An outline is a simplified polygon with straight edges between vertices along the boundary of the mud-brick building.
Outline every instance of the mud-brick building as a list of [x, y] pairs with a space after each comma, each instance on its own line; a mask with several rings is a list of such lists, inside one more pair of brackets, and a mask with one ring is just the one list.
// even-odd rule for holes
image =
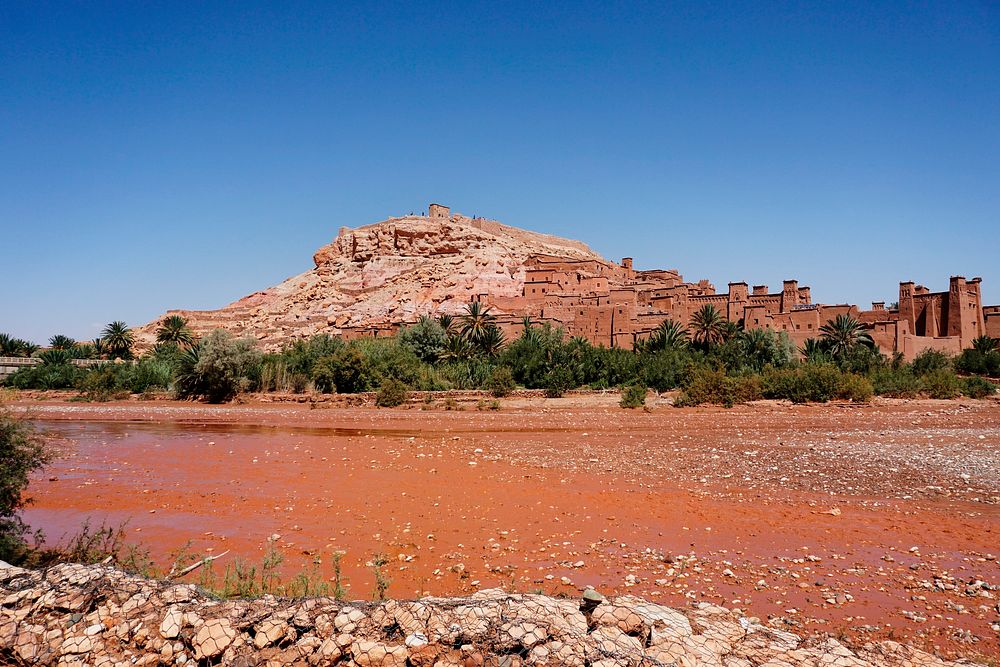
[[523, 290], [520, 296], [495, 297], [480, 295], [499, 315], [499, 322], [509, 336], [519, 335], [524, 317], [563, 326], [569, 336], [582, 336], [593, 343], [608, 346], [631, 348], [666, 319], [689, 325], [693, 314], [705, 305], [711, 305], [729, 321], [742, 322], [747, 329], [766, 328], [786, 333], [796, 346], [802, 346], [807, 339], [818, 337], [822, 326], [842, 313], [858, 319], [867, 327], [880, 349], [886, 353], [900, 352], [909, 360], [927, 348], [955, 354], [970, 346], [973, 339], [982, 335], [1000, 336], [1000, 306], [981, 306], [980, 278], [952, 277], [947, 292], [933, 292], [912, 282], [900, 282], [898, 304], [890, 308], [878, 301], [869, 311], [850, 304], [813, 304], [810, 289], [794, 280], [784, 280], [780, 291], [770, 291], [767, 285], [731, 282], [726, 293], [719, 293], [709, 281], [686, 282], [677, 270], [634, 270], [632, 258], [624, 258], [620, 264], [596, 259], [571, 259], [537, 254], [525, 261]]

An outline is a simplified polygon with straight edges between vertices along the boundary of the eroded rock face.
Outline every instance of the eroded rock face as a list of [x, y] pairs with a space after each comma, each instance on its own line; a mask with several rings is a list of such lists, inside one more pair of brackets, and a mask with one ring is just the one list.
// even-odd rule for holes
[[0, 564], [0, 664], [63, 665], [113, 665], [282, 664], [366, 666], [563, 665], [577, 666], [706, 665], [725, 667], [828, 665], [839, 667], [944, 667], [950, 664], [922, 651], [893, 642], [872, 643], [853, 650], [832, 639], [803, 639], [709, 604], [678, 611], [629, 596], [604, 601], [583, 613], [579, 601], [489, 590], [464, 598], [426, 598], [418, 601], [358, 602], [346, 603], [330, 598], [282, 600], [269, 596], [255, 600], [218, 601], [198, 592], [192, 585], [145, 580], [104, 566], [59, 565], [46, 571], [29, 571]]
[[[420, 315], [458, 314], [476, 295], [520, 296], [524, 283], [524, 262], [531, 256], [540, 254], [579, 259], [601, 259], [582, 243], [507, 226], [494, 221], [455, 215], [447, 217], [410, 216], [390, 219], [356, 229], [342, 228], [334, 241], [318, 250], [313, 257], [315, 267], [278, 285], [250, 295], [217, 311], [169, 311], [184, 317], [199, 335], [220, 327], [237, 334], [252, 335], [272, 350], [285, 342], [319, 333], [351, 333], [365, 328], [386, 329], [403, 322], [415, 322]], [[135, 331], [140, 347], [154, 344], [157, 320]]]

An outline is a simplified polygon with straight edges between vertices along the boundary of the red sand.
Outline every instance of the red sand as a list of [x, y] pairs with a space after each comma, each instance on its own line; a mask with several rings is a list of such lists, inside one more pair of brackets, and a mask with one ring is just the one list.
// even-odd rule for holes
[[948, 655], [1000, 655], [999, 619], [1000, 551], [1000, 404], [993, 402], [883, 402], [866, 407], [760, 405], [723, 409], [625, 411], [596, 401], [553, 402], [497, 412], [348, 408], [311, 410], [301, 405], [202, 406], [172, 403], [138, 403], [101, 405], [33, 404], [28, 410], [45, 428], [68, 439], [67, 454], [34, 482], [27, 520], [53, 539], [76, 530], [83, 520], [129, 521], [130, 538], [149, 547], [160, 562], [190, 539], [194, 550], [233, 550], [218, 566], [238, 555], [259, 561], [269, 536], [277, 533], [289, 573], [319, 554], [325, 576], [330, 576], [329, 554], [342, 549], [352, 597], [370, 597], [374, 579], [366, 563], [379, 551], [390, 556], [391, 597], [465, 593], [479, 586], [573, 594], [589, 583], [605, 594], [631, 593], [676, 606], [695, 599], [716, 602], [775, 622], [857, 640], [893, 637]]

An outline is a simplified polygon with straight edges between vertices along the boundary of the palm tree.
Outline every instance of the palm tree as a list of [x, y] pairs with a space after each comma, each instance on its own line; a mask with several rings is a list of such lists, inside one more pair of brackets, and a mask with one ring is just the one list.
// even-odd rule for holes
[[804, 359], [809, 362], [817, 362], [829, 360], [829, 356], [825, 342], [815, 338], [809, 338], [804, 341], [803, 346], [798, 350]]
[[180, 347], [190, 347], [194, 342], [195, 338], [192, 330], [188, 327], [186, 319], [179, 315], [171, 315], [164, 318], [157, 330], [157, 341], [161, 343], [172, 343]]
[[874, 347], [874, 341], [861, 322], [846, 314], [841, 314], [820, 327], [821, 338], [830, 354], [835, 358], [841, 358], [859, 345]]
[[463, 335], [459, 334], [448, 336], [444, 347], [439, 354], [438, 359], [445, 362], [452, 361], [461, 361], [470, 358], [473, 354], [473, 347]]
[[720, 312], [712, 304], [706, 304], [693, 314], [691, 318], [691, 324], [694, 330], [693, 337], [695, 342], [703, 345], [707, 348], [724, 340], [724, 320]]
[[722, 342], [728, 342], [739, 337], [744, 331], [743, 321], [735, 322], [727, 320], [723, 322], [720, 328]]
[[462, 325], [461, 332], [471, 343], [478, 344], [489, 327], [493, 322], [494, 318], [490, 312], [490, 308], [483, 308], [482, 303], [478, 301], [474, 301], [466, 305], [466, 311], [461, 317]]
[[9, 357], [16, 356], [17, 348], [15, 344], [15, 339], [8, 334], [4, 333], [0, 333], [0, 356]]
[[494, 324], [489, 324], [478, 342], [478, 346], [482, 352], [488, 356], [494, 357], [498, 355], [504, 346], [506, 339], [501, 329]]
[[661, 322], [651, 333], [646, 343], [646, 349], [654, 350], [679, 349], [687, 346], [689, 341], [690, 334], [684, 326], [677, 322], [668, 319]]
[[132, 347], [134, 343], [134, 335], [127, 325], [122, 321], [115, 321], [108, 324], [101, 333], [101, 337], [108, 353], [111, 357], [120, 358], [130, 358], [132, 354]]
[[458, 333], [458, 324], [453, 315], [443, 314], [437, 318], [438, 323], [445, 332], [446, 334], [451, 335]]
[[38, 345], [18, 338], [13, 337], [8, 334], [0, 333], [0, 356], [11, 357], [29, 357], [40, 348]]
[[987, 354], [997, 350], [1000, 346], [997, 339], [984, 335], [973, 339], [972, 344], [972, 348], [980, 353]]
[[64, 350], [70, 350], [77, 346], [77, 342], [72, 338], [61, 334], [58, 334], [51, 337], [49, 341], [49, 347], [53, 349]]

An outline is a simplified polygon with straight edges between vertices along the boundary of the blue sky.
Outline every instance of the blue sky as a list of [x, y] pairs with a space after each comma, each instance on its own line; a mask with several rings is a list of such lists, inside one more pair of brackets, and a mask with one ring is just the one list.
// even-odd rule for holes
[[142, 325], [171, 307], [214, 308], [310, 268], [312, 253], [345, 226], [356, 226], [442, 202], [462, 212], [585, 241], [608, 259], [634, 255], [637, 268], [677, 268], [689, 279], [709, 278], [722, 290], [731, 279], [773, 285], [792, 276], [811, 286], [814, 300], [829, 303], [895, 300], [899, 280], [910, 279], [944, 291], [950, 274], [982, 275], [985, 301], [1000, 304], [1000, 6], [994, 2], [912, 3], [613, 3], [196, 3], [10, 2], [0, 4], [0, 330], [42, 342], [55, 332], [90, 339], [111, 319]]

